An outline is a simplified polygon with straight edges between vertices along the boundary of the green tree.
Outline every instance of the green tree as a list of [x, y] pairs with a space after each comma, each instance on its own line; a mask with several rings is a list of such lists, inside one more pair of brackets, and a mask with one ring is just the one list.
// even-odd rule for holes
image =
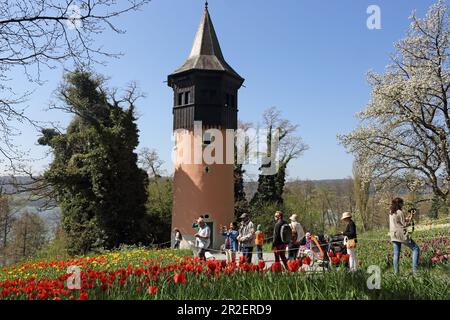
[[139, 96], [135, 86], [129, 86], [123, 98], [117, 98], [116, 90], [109, 94], [104, 87], [104, 79], [89, 72], [77, 70], [65, 75], [65, 80], [59, 91], [63, 106], [52, 106], [75, 115], [64, 134], [52, 129], [46, 129], [42, 131], [43, 136], [37, 141], [42, 145], [49, 145], [53, 152], [54, 159], [44, 176], [45, 180], [53, 186], [56, 198], [62, 211], [62, 226], [68, 237], [69, 253], [85, 253], [97, 247], [113, 248], [123, 244], [134, 244], [145, 241], [144, 218], [148, 179], [146, 172], [137, 166], [137, 155], [134, 151], [138, 144], [138, 131], [135, 121], [135, 102]]

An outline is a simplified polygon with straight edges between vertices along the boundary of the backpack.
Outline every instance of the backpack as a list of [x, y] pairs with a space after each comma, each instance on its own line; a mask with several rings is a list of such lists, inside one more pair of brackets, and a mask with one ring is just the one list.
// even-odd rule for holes
[[284, 244], [288, 244], [291, 242], [292, 238], [292, 230], [289, 224], [286, 223], [281, 226], [280, 235], [281, 233], [281, 239]]

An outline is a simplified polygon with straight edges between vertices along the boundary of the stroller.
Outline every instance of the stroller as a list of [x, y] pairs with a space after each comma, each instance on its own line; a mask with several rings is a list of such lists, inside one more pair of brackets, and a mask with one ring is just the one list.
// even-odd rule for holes
[[303, 262], [303, 270], [307, 272], [314, 272], [323, 271], [327, 270], [329, 265], [328, 258], [326, 253], [328, 248], [328, 242], [326, 238], [322, 235], [311, 235], [308, 241], [305, 236], [300, 243], [300, 247], [299, 251], [302, 258], [303, 256], [303, 261], [309, 261], [309, 264]]
[[345, 237], [342, 235], [329, 236], [321, 235], [311, 235], [311, 241], [307, 244], [306, 238], [302, 239], [301, 244], [300, 254], [310, 259], [311, 263], [307, 266], [305, 271], [312, 272], [316, 272], [320, 271], [322, 272], [331, 270], [331, 262], [334, 257], [347, 254]]
[[327, 254], [329, 263], [337, 266], [348, 263], [349, 257], [347, 253], [347, 237], [340, 235], [330, 236], [328, 241], [329, 243]]
[[336, 236], [332, 236], [328, 237], [328, 243], [327, 254], [328, 256], [331, 251], [334, 255], [340, 252], [342, 255], [347, 254], [347, 251], [345, 241], [345, 236], [341, 235], [334, 235]]

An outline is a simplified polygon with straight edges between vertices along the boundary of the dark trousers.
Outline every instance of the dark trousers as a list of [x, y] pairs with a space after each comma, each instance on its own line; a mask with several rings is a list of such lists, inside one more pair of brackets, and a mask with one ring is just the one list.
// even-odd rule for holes
[[246, 258], [246, 262], [250, 264], [252, 260], [252, 257], [253, 247], [242, 247], [242, 253], [245, 258]]
[[205, 253], [206, 253], [206, 249], [202, 248], [198, 248], [198, 258], [201, 260], [206, 260]]
[[296, 244], [290, 243], [288, 247], [288, 256], [289, 260], [295, 260], [297, 258], [299, 249], [299, 244]]
[[286, 245], [284, 244], [280, 245], [278, 245], [273, 247], [273, 250], [275, 258], [275, 262], [280, 262], [280, 258], [283, 263], [286, 269], [288, 269], [288, 266], [286, 256], [285, 257]]

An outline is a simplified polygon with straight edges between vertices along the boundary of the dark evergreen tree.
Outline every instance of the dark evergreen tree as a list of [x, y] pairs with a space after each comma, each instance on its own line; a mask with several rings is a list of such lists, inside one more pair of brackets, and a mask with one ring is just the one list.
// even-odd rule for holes
[[[57, 200], [62, 211], [62, 225], [67, 234], [70, 253], [85, 253], [97, 247], [114, 248], [122, 244], [136, 244], [145, 240], [144, 220], [146, 209], [148, 177], [145, 171], [137, 167], [137, 155], [134, 151], [138, 144], [138, 130], [135, 122], [134, 103], [136, 99], [135, 88], [130, 88], [125, 98], [117, 100], [114, 95], [108, 95], [103, 87], [103, 79], [85, 71], [76, 71], [66, 75], [60, 93], [64, 106], [59, 108], [75, 115], [64, 135], [52, 129], [46, 129], [42, 131], [43, 136], [37, 141], [42, 145], [47, 145], [52, 148], [54, 159], [44, 177], [54, 188]], [[126, 110], [121, 106], [127, 104]]]
[[249, 204], [246, 197], [244, 186], [244, 177], [245, 171], [242, 164], [236, 164], [234, 168], [234, 186], [235, 208], [235, 216], [237, 220], [241, 214], [249, 212]]
[[273, 175], [259, 175], [258, 182], [258, 186], [257, 191], [251, 201], [251, 205], [260, 205], [266, 203], [281, 204], [283, 203], [282, 194], [282, 188], [280, 194], [280, 185], [278, 182], [278, 173]]

